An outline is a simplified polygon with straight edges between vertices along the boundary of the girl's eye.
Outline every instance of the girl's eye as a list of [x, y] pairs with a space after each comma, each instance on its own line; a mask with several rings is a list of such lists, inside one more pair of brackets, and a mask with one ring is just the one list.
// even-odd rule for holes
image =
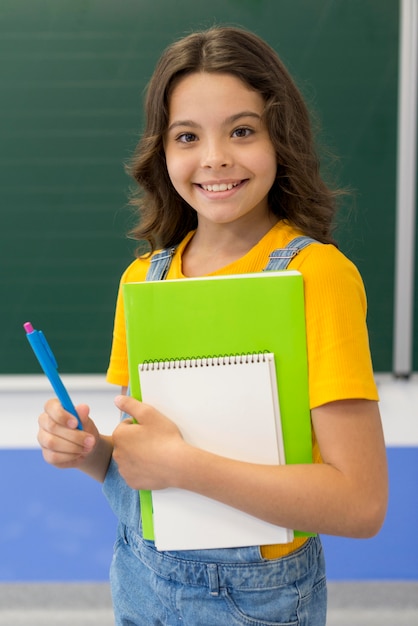
[[181, 133], [176, 139], [176, 141], [183, 143], [189, 143], [193, 142], [197, 139], [195, 134], [191, 133]]
[[247, 137], [252, 134], [253, 131], [249, 128], [245, 127], [241, 127], [236, 129], [235, 129], [232, 134], [233, 138], [234, 137], [242, 138]]

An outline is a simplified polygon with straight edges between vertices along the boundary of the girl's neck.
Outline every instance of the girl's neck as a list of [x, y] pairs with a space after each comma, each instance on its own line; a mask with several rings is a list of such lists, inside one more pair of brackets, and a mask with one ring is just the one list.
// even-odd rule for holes
[[199, 225], [194, 235], [189, 242], [182, 255], [182, 271], [185, 276], [190, 277], [207, 275], [221, 269], [243, 257], [251, 250], [278, 221], [274, 215], [270, 214], [269, 219], [255, 225], [251, 228], [239, 228], [237, 224], [223, 225], [219, 227], [215, 225]]

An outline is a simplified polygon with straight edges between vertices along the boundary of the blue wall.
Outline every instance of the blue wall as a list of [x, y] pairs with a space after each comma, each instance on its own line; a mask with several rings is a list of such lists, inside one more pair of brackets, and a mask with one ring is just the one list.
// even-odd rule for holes
[[328, 576], [330, 580], [370, 579], [411, 580], [418, 580], [418, 539], [416, 530], [418, 526], [418, 498], [417, 494], [418, 462], [418, 447], [388, 448], [388, 454], [390, 485], [390, 496], [387, 516], [381, 532], [375, 538], [366, 540], [356, 540], [337, 537], [322, 537], [327, 559]]
[[[29, 449], [21, 450], [0, 450], [0, 495], [2, 504], [0, 512], [0, 581], [98, 581], [107, 580], [116, 528], [116, 520], [101, 492], [101, 486], [91, 479], [74, 470], [58, 470], [45, 464], [39, 450]], [[390, 502], [387, 518], [380, 534], [371, 540], [354, 540], [323, 536], [328, 565], [329, 580], [368, 579], [418, 579], [418, 540], [416, 530], [418, 523], [417, 477], [418, 473], [418, 447], [404, 448], [388, 448], [390, 475]]]

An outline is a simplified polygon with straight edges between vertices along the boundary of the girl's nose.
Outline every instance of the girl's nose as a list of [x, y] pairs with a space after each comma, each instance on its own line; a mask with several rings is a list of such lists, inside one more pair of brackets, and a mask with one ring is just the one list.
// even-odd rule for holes
[[202, 167], [214, 169], [223, 168], [230, 166], [232, 162], [232, 159], [229, 151], [223, 142], [219, 141], [212, 141], [206, 145], [202, 153], [202, 158], [201, 163]]

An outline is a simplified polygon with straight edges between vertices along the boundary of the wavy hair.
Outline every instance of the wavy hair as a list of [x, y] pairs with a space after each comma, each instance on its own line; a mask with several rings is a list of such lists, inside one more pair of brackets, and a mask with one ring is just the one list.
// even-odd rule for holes
[[252, 89], [260, 93], [265, 103], [265, 121], [277, 156], [277, 175], [268, 197], [270, 211], [280, 219], [285, 219], [308, 235], [324, 243], [334, 243], [331, 232], [336, 208], [336, 198], [341, 192], [329, 188], [320, 175], [319, 161], [315, 149], [309, 113], [302, 97], [292, 78], [274, 50], [255, 34], [237, 27], [215, 27], [191, 34], [170, 45], [161, 56], [147, 89], [145, 104], [145, 128], [127, 170], [136, 182], [130, 201], [138, 212], [138, 222], [129, 235], [135, 239], [148, 242], [150, 248], [176, 246], [189, 231], [197, 227], [197, 213], [174, 189], [167, 171], [163, 141], [168, 127], [170, 94], [181, 77], [197, 72], [227, 73], [237, 77]]

